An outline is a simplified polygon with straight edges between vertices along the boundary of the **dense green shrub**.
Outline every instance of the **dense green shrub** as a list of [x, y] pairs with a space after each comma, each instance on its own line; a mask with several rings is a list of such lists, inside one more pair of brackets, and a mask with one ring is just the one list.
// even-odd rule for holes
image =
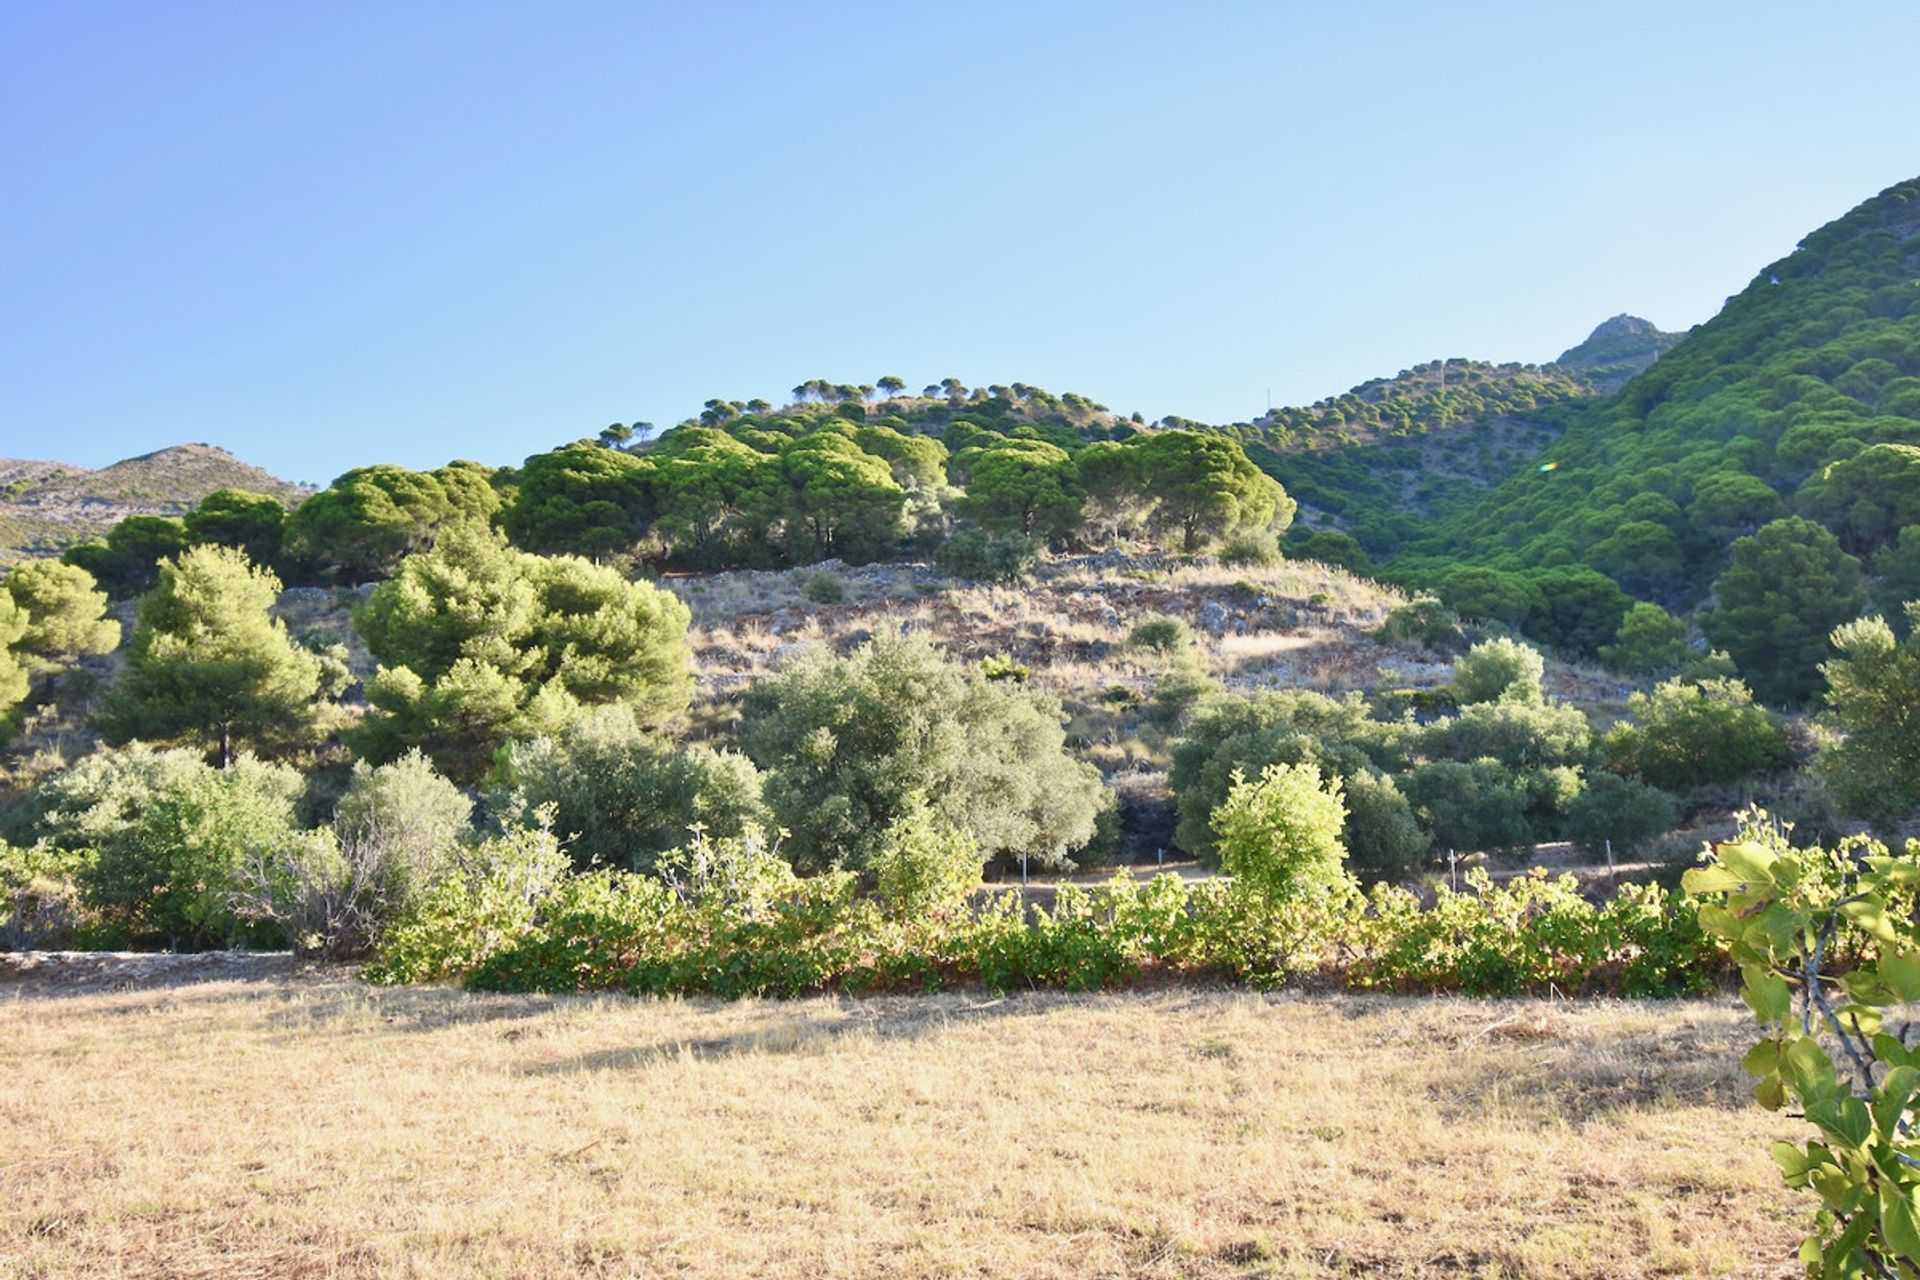
[[[1347, 812], [1341, 839], [1347, 850], [1347, 868], [1364, 881], [1399, 878], [1415, 866], [1429, 843], [1394, 780], [1379, 772], [1362, 749], [1333, 735], [1308, 732], [1295, 725], [1317, 722], [1313, 714], [1296, 705], [1297, 721], [1274, 718], [1268, 725], [1230, 733], [1226, 730], [1285, 714], [1271, 694], [1264, 706], [1247, 708], [1250, 714], [1236, 715], [1218, 706], [1191, 726], [1187, 737], [1175, 746], [1171, 781], [1179, 813], [1174, 842], [1197, 858], [1218, 860], [1217, 838], [1212, 825], [1214, 813], [1226, 799], [1236, 771], [1253, 777], [1272, 764], [1311, 764], [1341, 784]], [[1332, 707], [1340, 705], [1314, 694], [1302, 694]]]
[[1439, 846], [1456, 851], [1503, 851], [1532, 845], [1536, 837], [1526, 815], [1531, 799], [1523, 782], [1493, 761], [1436, 761], [1416, 769], [1404, 779], [1404, 790], [1417, 816]]
[[1678, 823], [1678, 811], [1672, 798], [1663, 791], [1639, 781], [1602, 771], [1587, 775], [1584, 788], [1567, 806], [1565, 835], [1590, 854], [1598, 856], [1610, 845], [1616, 854], [1631, 855], [1644, 850]]
[[[1911, 813], [1920, 802], [1920, 636], [1910, 629], [1905, 639], [1897, 640], [1891, 627], [1878, 617], [1853, 622], [1836, 630], [1832, 642], [1840, 655], [1822, 667], [1828, 686], [1826, 701], [1843, 736], [1820, 760], [1821, 772], [1846, 810], [1890, 824]], [[1909, 618], [1920, 618], [1920, 601], [1908, 605]]]
[[987, 858], [1030, 858], [1039, 865], [1062, 865], [1093, 836], [1096, 815], [1108, 797], [1094, 768], [1067, 755], [1058, 703], [1028, 685], [990, 678], [976, 666], [951, 663], [926, 637], [886, 631], [845, 658], [812, 650], [750, 688], [744, 701], [741, 742], [767, 775], [766, 799], [776, 822], [791, 833], [787, 846], [797, 867], [868, 869], [888, 827], [906, 811], [910, 794], [921, 793], [937, 817], [974, 838]]
[[1613, 726], [1603, 741], [1612, 769], [1674, 792], [1700, 786], [1735, 782], [1784, 764], [1788, 756], [1785, 736], [1774, 716], [1754, 703], [1745, 685], [1725, 677], [1696, 680], [1677, 678], [1660, 683], [1651, 693], [1635, 693], [1629, 701], [1631, 720]]
[[1324, 780], [1315, 765], [1270, 764], [1253, 780], [1237, 772], [1227, 796], [1210, 819], [1218, 838], [1222, 869], [1268, 900], [1277, 902], [1303, 895], [1333, 891], [1345, 882], [1344, 862], [1347, 854], [1340, 837], [1347, 816], [1338, 779]]
[[1502, 701], [1478, 703], [1463, 707], [1455, 717], [1435, 721], [1421, 733], [1428, 754], [1463, 762], [1491, 758], [1512, 769], [1525, 770], [1584, 763], [1591, 746], [1591, 728], [1585, 715], [1577, 707], [1559, 703]]
[[802, 592], [810, 602], [818, 604], [842, 604], [846, 598], [846, 588], [844, 579], [836, 575], [827, 573], [816, 573], [808, 576]]
[[14, 649], [29, 628], [28, 613], [16, 603], [10, 594], [0, 591], [0, 643], [0, 727], [16, 705], [26, 698], [30, 687], [28, 659]]
[[1425, 598], [1392, 609], [1374, 634], [1381, 643], [1411, 645], [1441, 653], [1456, 652], [1464, 641], [1457, 617], [1437, 599]]
[[134, 515], [122, 520], [109, 531], [103, 542], [87, 542], [69, 548], [61, 557], [62, 562], [85, 570], [115, 599], [127, 599], [149, 590], [157, 583], [159, 562], [177, 555], [188, 546], [185, 526], [179, 518], [153, 515]]
[[[24, 619], [14, 627], [20, 632], [11, 645], [14, 654], [29, 670], [58, 670], [86, 656], [110, 653], [119, 645], [121, 624], [105, 616], [108, 600], [87, 571], [57, 560], [27, 560], [11, 568], [1, 585]], [[7, 625], [0, 622], [0, 648], [6, 648]]]
[[1202, 702], [1217, 690], [1216, 682], [1195, 663], [1188, 661], [1177, 661], [1163, 674], [1155, 680], [1149, 692], [1144, 713], [1148, 722], [1165, 733], [1175, 732]]
[[907, 807], [890, 826], [871, 862], [877, 896], [891, 916], [903, 919], [937, 917], [962, 909], [969, 894], [979, 885], [982, 860], [977, 844], [969, 835], [937, 817], [921, 797], [910, 797]]
[[416, 472], [390, 464], [357, 468], [342, 475], [326, 489], [304, 500], [286, 520], [282, 557], [294, 580], [356, 584], [388, 577], [405, 557], [426, 548], [445, 530], [488, 523], [501, 506], [488, 469], [474, 462], [457, 462], [431, 472]]
[[43, 842], [20, 849], [0, 839], [0, 951], [83, 949], [116, 945], [125, 940], [122, 934], [104, 923], [99, 912], [88, 903], [83, 886], [90, 877], [98, 853], [91, 849], [67, 850]]
[[275, 750], [295, 745], [311, 736], [321, 678], [320, 659], [292, 641], [284, 622], [269, 616], [281, 584], [270, 571], [253, 567], [241, 551], [215, 546], [195, 547], [160, 565], [158, 586], [142, 599], [127, 653], [128, 673], [115, 689], [100, 728], [109, 743], [120, 744], [134, 739], [190, 742], [225, 763], [236, 749]]
[[1236, 534], [1219, 549], [1218, 557], [1222, 564], [1234, 567], [1270, 566], [1281, 562], [1283, 557], [1279, 541], [1270, 529]]
[[1657, 888], [1629, 885], [1603, 906], [1585, 901], [1572, 877], [1530, 876], [1497, 887], [1471, 873], [1466, 893], [1442, 892], [1430, 912], [1410, 893], [1382, 886], [1366, 897], [1349, 887], [1274, 900], [1249, 883], [1219, 880], [1190, 885], [1169, 874], [1141, 883], [1122, 873], [1103, 886], [1061, 885], [1051, 909], [1002, 893], [974, 911], [906, 915], [856, 895], [847, 874], [795, 880], [765, 848], [739, 841], [694, 845], [689, 857], [725, 873], [670, 885], [655, 877], [607, 870], [567, 876], [525, 853], [445, 889], [396, 930], [368, 976], [381, 982], [457, 976], [482, 989], [753, 996], [930, 989], [975, 982], [995, 991], [1036, 986], [1083, 990], [1131, 983], [1152, 972], [1276, 985], [1298, 975], [1316, 975], [1362, 989], [1497, 994], [1540, 992], [1662, 995], [1701, 990], [1720, 968], [1689, 910]]
[[1687, 624], [1658, 606], [1644, 601], [1636, 601], [1621, 622], [1613, 644], [1601, 646], [1597, 654], [1608, 670], [1631, 675], [1653, 675], [1670, 673], [1680, 668], [1687, 658]]
[[1423, 910], [1412, 893], [1383, 886], [1374, 891], [1348, 981], [1360, 989], [1511, 995], [1548, 990], [1571, 993], [1605, 990], [1631, 997], [1703, 992], [1709, 988], [1713, 952], [1685, 904], [1658, 886], [1626, 884], [1600, 906], [1587, 901], [1573, 875], [1549, 878], [1542, 870], [1495, 885], [1480, 867], [1468, 872], [1466, 893], [1439, 886], [1432, 907]]
[[1476, 644], [1453, 664], [1453, 685], [1458, 703], [1462, 705], [1500, 701], [1538, 703], [1543, 697], [1544, 660], [1537, 650], [1505, 636]]
[[191, 545], [220, 545], [240, 550], [255, 564], [270, 565], [279, 561], [288, 513], [284, 504], [275, 497], [231, 488], [223, 488], [209, 495], [184, 517], [185, 538]]
[[1700, 615], [1700, 627], [1711, 643], [1728, 651], [1755, 693], [1773, 704], [1798, 704], [1819, 687], [1819, 664], [1831, 654], [1828, 638], [1835, 628], [1860, 616], [1868, 602], [1860, 563], [1844, 551], [1832, 534], [1818, 525], [1798, 517], [1778, 520], [1733, 544], [1731, 565], [1714, 584], [1715, 606]]
[[1308, 530], [1296, 525], [1287, 539], [1284, 550], [1288, 558], [1315, 561], [1345, 569], [1357, 574], [1372, 574], [1374, 566], [1361, 544], [1350, 535], [1333, 530]]
[[962, 529], [935, 549], [934, 565], [949, 576], [998, 585], [1018, 586], [1033, 581], [1040, 561], [1039, 547], [1032, 539], [1019, 534], [996, 535], [975, 529]]
[[953, 462], [967, 474], [967, 490], [959, 505], [960, 514], [994, 532], [1050, 541], [1064, 539], [1080, 527], [1085, 496], [1072, 457], [1065, 449], [1039, 440], [997, 440], [984, 447], [966, 451]]
[[692, 688], [687, 640], [688, 608], [668, 592], [573, 556], [547, 558], [514, 550], [488, 531], [465, 529], [443, 535], [430, 550], [412, 556], [355, 611], [355, 625], [381, 667], [366, 690], [373, 711], [349, 739], [362, 757], [383, 762], [418, 746], [455, 781], [474, 782], [487, 772], [497, 748], [510, 738], [552, 733], [592, 705], [624, 705], [649, 724], [665, 723], [685, 710]]
[[434, 885], [454, 871], [469, 834], [472, 803], [415, 751], [392, 763], [373, 769], [361, 762], [336, 808], [331, 828], [308, 832], [254, 852], [237, 878], [234, 909], [242, 916], [279, 925], [295, 950], [336, 959], [363, 955]]
[[301, 776], [289, 767], [264, 764], [244, 755], [222, 770], [207, 765], [195, 752], [134, 746], [92, 754], [44, 784], [37, 801], [44, 807], [37, 828], [49, 847], [69, 855], [91, 854], [81, 882], [87, 903], [100, 911], [105, 924], [132, 940], [195, 947], [276, 940], [276, 930], [250, 924], [235, 911], [235, 897], [251, 862], [301, 838], [295, 811], [305, 789]]
[[494, 790], [495, 806], [504, 812], [550, 810], [552, 827], [578, 865], [647, 870], [661, 853], [681, 845], [696, 824], [715, 838], [739, 837], [750, 826], [768, 826], [761, 773], [748, 758], [735, 751], [698, 745], [678, 745], [646, 730], [628, 707], [598, 708], [549, 736], [508, 745]]
[[1191, 627], [1182, 618], [1156, 613], [1149, 613], [1133, 626], [1128, 637], [1128, 647], [1164, 657], [1174, 657], [1185, 653], [1192, 648], [1193, 638]]
[[[385, 983], [415, 982], [464, 976], [474, 972], [498, 950], [516, 943], [530, 930], [555, 892], [570, 883], [568, 857], [546, 828], [512, 825], [502, 834], [476, 844], [456, 873], [443, 878], [416, 899], [384, 935], [379, 954], [365, 972], [370, 981]], [[633, 882], [659, 886], [659, 881], [634, 877]], [[573, 981], [580, 985], [584, 975], [576, 973]]]

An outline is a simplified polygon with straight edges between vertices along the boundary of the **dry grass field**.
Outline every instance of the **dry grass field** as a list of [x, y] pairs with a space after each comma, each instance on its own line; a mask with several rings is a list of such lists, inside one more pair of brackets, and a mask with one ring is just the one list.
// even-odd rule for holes
[[469, 995], [448, 989], [370, 990], [349, 975], [273, 962], [195, 982], [19, 977], [0, 982], [0, 1276], [27, 1277], [1080, 1276], [1787, 1276], [1798, 1209], [1764, 1152], [1797, 1125], [1753, 1108], [1737, 1066], [1744, 1021], [1731, 1002], [1550, 1004], [1170, 991], [1105, 995], [723, 1004]]

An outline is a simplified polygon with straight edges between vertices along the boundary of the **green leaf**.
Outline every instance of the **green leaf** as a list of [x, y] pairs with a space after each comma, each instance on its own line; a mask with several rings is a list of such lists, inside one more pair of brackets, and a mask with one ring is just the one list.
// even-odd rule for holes
[[1877, 972], [1870, 968], [1863, 968], [1847, 974], [1841, 979], [1841, 984], [1852, 1001], [1867, 1005], [1878, 1005], [1890, 1003], [1890, 999]]
[[1743, 1058], [1742, 1065], [1749, 1074], [1757, 1076], [1766, 1076], [1774, 1074], [1780, 1067], [1782, 1043], [1776, 1039], [1768, 1039], [1757, 1042], [1751, 1047]]
[[1866, 1105], [1858, 1099], [1848, 1096], [1828, 1096], [1809, 1102], [1806, 1107], [1807, 1118], [1840, 1144], [1856, 1149], [1864, 1147], [1872, 1135], [1873, 1128], [1872, 1119]]
[[1880, 1219], [1883, 1235], [1889, 1247], [1904, 1261], [1920, 1266], [1920, 1230], [1916, 1226], [1914, 1207], [1911, 1200], [1911, 1190], [1883, 1180], [1880, 1189]]
[[1774, 1023], [1782, 1021], [1790, 1016], [1792, 1008], [1792, 990], [1784, 980], [1757, 965], [1743, 966], [1743, 998], [1762, 1023]]
[[1783, 1055], [1781, 1072], [1795, 1092], [1810, 1102], [1834, 1093], [1837, 1086], [1832, 1061], [1814, 1038], [1802, 1036], [1788, 1043]]
[[1871, 1104], [1876, 1127], [1890, 1140], [1897, 1138], [1899, 1122], [1920, 1083], [1920, 1069], [1903, 1065], [1894, 1069], [1880, 1085], [1878, 1097]]
[[1718, 864], [1745, 884], [1769, 885], [1773, 882], [1772, 867], [1779, 856], [1759, 845], [1752, 842], [1720, 845], [1715, 850]]
[[1898, 936], [1882, 903], [1872, 898], [1842, 904], [1840, 911], [1853, 923], [1878, 941], [1885, 943], [1894, 943], [1898, 941]]
[[1766, 940], [1774, 952], [1788, 951], [1792, 949], [1805, 928], [1806, 920], [1804, 915], [1776, 902], [1769, 905], [1750, 921], [1748, 932]]
[[1920, 1001], [1920, 953], [1903, 951], [1882, 956], [1879, 966], [1879, 976], [1902, 1002]]
[[[1827, 1166], [1813, 1170], [1809, 1176], [1809, 1184], [1821, 1197], [1826, 1208], [1837, 1214], [1853, 1213], [1871, 1193], [1863, 1177], [1856, 1176], [1843, 1167]], [[1874, 1215], [1868, 1214], [1866, 1219], [1870, 1226]]]
[[1892, 1066], [1911, 1065], [1920, 1065], [1920, 1056], [1910, 1052], [1898, 1038], [1886, 1033], [1879, 1033], [1870, 1038], [1876, 1058]]
[[1824, 1257], [1825, 1275], [1836, 1277], [1851, 1277], [1861, 1274], [1858, 1268], [1846, 1265], [1870, 1235], [1875, 1222], [1875, 1215], [1870, 1212], [1863, 1212], [1855, 1215], [1843, 1232], [1826, 1251]]
[[1765, 956], [1747, 956], [1742, 954], [1740, 940], [1746, 931], [1745, 921], [1736, 913], [1720, 906], [1705, 904], [1699, 907], [1697, 917], [1703, 932], [1728, 944], [1735, 959], [1765, 959]]
[[1776, 1141], [1773, 1145], [1771, 1152], [1772, 1159], [1782, 1170], [1787, 1179], [1795, 1185], [1801, 1185], [1795, 1179], [1803, 1180], [1815, 1164], [1802, 1149], [1793, 1143], [1785, 1141]]
[[1788, 1100], [1787, 1086], [1779, 1075], [1769, 1075], [1757, 1084], [1754, 1091], [1757, 1103], [1769, 1111], [1777, 1111], [1783, 1108]]
[[1735, 891], [1742, 887], [1743, 881], [1736, 875], [1717, 865], [1709, 865], [1687, 870], [1681, 880], [1683, 891], [1690, 896], [1700, 896], [1708, 894]]
[[1920, 887], [1920, 864], [1911, 857], [1873, 856], [1865, 860], [1870, 869], [1893, 887]]

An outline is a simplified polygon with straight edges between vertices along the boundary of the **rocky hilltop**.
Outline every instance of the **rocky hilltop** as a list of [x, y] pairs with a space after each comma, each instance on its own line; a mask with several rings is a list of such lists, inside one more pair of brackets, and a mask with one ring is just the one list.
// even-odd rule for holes
[[1562, 369], [1577, 373], [1592, 381], [1600, 392], [1610, 393], [1653, 364], [1659, 356], [1677, 344], [1686, 335], [1662, 331], [1646, 319], [1621, 313], [1603, 322], [1581, 343], [1562, 353], [1554, 363]]
[[95, 470], [54, 462], [0, 458], [0, 567], [31, 557], [57, 555], [73, 544], [101, 535], [125, 517], [138, 514], [178, 515], [190, 509], [215, 490], [231, 487], [272, 495], [294, 505], [309, 492], [223, 450], [200, 442], [166, 448]]

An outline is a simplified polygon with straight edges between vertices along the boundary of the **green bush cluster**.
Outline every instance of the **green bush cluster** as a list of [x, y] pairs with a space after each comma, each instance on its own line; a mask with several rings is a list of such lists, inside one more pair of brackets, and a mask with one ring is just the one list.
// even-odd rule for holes
[[[762, 882], [746, 893], [727, 875], [677, 887], [658, 877], [613, 871], [559, 872], [563, 859], [499, 859], [465, 883], [432, 896], [398, 929], [368, 976], [385, 983], [454, 978], [476, 989], [556, 992], [599, 991], [733, 997], [934, 990], [977, 983], [995, 991], [1038, 986], [1087, 991], [1165, 976], [1276, 985], [1308, 976], [1361, 989], [1503, 995], [1537, 992], [1661, 995], [1703, 990], [1723, 969], [1687, 907], [1658, 887], [1634, 887], [1597, 907], [1579, 894], [1572, 879], [1532, 875], [1498, 886], [1476, 877], [1462, 893], [1443, 892], [1430, 910], [1405, 891], [1382, 887], [1364, 895], [1348, 882], [1305, 897], [1271, 898], [1249, 885], [1222, 880], [1189, 885], [1170, 873], [1142, 883], [1122, 874], [1097, 887], [1061, 886], [1052, 906], [1023, 905], [1017, 893], [996, 893], [975, 910], [910, 915], [888, 909], [888, 899], [860, 895], [850, 874]], [[730, 854], [700, 849], [699, 859], [741, 862], [739, 847]]]

